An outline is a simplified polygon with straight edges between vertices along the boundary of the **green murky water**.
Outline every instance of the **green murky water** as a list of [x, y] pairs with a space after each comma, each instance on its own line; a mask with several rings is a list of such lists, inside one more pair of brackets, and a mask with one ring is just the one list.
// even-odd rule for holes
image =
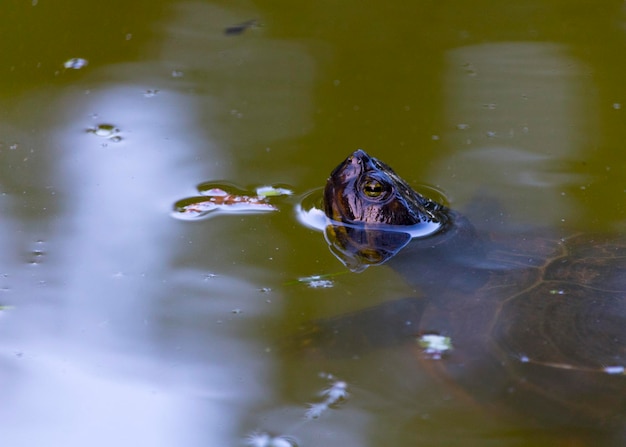
[[[375, 352], [360, 359], [310, 359], [288, 354], [280, 347], [302, 322], [407, 295], [412, 292], [385, 266], [350, 275], [328, 251], [322, 235], [298, 223], [292, 210], [306, 192], [321, 186], [332, 168], [359, 146], [388, 163], [410, 182], [432, 185], [444, 191], [452, 206], [465, 210], [480, 193], [495, 199], [509, 223], [618, 232], [624, 228], [626, 111], [625, 11], [619, 2], [547, 1], [495, 2], [387, 2], [373, 7], [356, 2], [115, 2], [100, 6], [78, 1], [38, 2], [5, 5], [0, 74], [0, 292], [0, 377], [0, 435], [7, 445], [149, 445], [154, 446], [261, 445], [288, 443], [294, 438], [300, 446], [451, 445], [552, 445], [553, 438], [485, 414], [421, 372], [402, 350]], [[297, 194], [277, 199], [278, 212], [227, 216], [195, 221], [172, 219], [173, 203], [197, 193], [196, 186], [206, 181], [234, 184], [248, 191], [260, 185], [285, 185]], [[333, 287], [312, 288], [296, 279], [330, 273]], [[225, 28], [254, 19], [258, 22], [239, 33], [224, 34]], [[328, 400], [342, 390], [344, 380], [350, 397], [338, 406]]]

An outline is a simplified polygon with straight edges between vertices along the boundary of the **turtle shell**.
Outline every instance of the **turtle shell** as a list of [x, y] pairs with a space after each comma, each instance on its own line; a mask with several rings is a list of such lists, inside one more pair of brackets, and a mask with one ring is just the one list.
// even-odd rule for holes
[[[416, 336], [426, 333], [439, 334], [449, 338], [452, 348], [443, 358], [434, 360], [421, 353], [423, 365], [453, 386], [485, 404], [520, 411], [527, 415], [541, 415], [545, 422], [568, 425], [621, 426], [626, 422], [626, 380], [624, 373], [626, 354], [626, 239], [612, 240], [579, 235], [564, 239], [556, 239], [528, 236], [513, 240], [490, 240], [486, 243], [489, 248], [480, 260], [484, 267], [468, 269], [469, 280], [458, 268], [448, 277], [447, 286], [429, 285]], [[480, 287], [473, 289], [476, 273], [486, 274]]]
[[[543, 422], [573, 426], [580, 424], [623, 429], [626, 420], [626, 237], [546, 234], [540, 233], [507, 235], [481, 234], [461, 215], [412, 191], [390, 167], [358, 150], [332, 172], [325, 193], [326, 213], [341, 238], [337, 241], [344, 253], [364, 251], [364, 241], [381, 241], [386, 226], [413, 225], [420, 222], [439, 223], [439, 229], [426, 236], [412, 239], [406, 246], [385, 260], [419, 292], [419, 297], [386, 302], [378, 306], [315, 322], [309, 327], [306, 337], [307, 345], [326, 351], [356, 353], [397, 343], [406, 343], [415, 349], [421, 365], [450, 386], [484, 405], [535, 416], [540, 407]], [[451, 348], [434, 356], [419, 343], [426, 334], [448, 339]], [[377, 236], [370, 238], [360, 235], [358, 243], [351, 245], [342, 225], [359, 228], [362, 233], [374, 228]], [[369, 253], [377, 251], [375, 245], [366, 248]]]

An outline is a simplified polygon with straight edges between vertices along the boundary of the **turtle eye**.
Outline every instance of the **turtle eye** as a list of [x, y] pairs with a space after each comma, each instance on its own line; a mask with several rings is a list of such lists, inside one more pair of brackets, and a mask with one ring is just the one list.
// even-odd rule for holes
[[384, 184], [377, 180], [372, 178], [366, 178], [361, 187], [364, 194], [369, 198], [373, 198], [377, 199], [384, 195], [386, 191]]

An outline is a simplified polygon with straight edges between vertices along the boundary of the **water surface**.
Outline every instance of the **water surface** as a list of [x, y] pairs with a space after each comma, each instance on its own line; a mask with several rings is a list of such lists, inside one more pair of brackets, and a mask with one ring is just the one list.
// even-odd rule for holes
[[[53, 445], [241, 445], [252, 439], [264, 443], [262, 434], [292, 436], [301, 446], [448, 445], [462, 437], [465, 445], [550, 445], [550, 438], [492, 418], [431, 379], [401, 349], [378, 351], [360, 359], [307, 359], [281, 349], [302, 322], [415, 293], [385, 266], [352, 275], [330, 254], [320, 233], [299, 224], [292, 211], [304, 194], [321, 186], [334, 166], [359, 146], [391, 165], [410, 182], [438, 187], [456, 209], [469, 210], [476, 196], [492, 197], [505, 225], [620, 232], [624, 219], [624, 71], [624, 13], [619, 4], [556, 1], [411, 3], [389, 2], [373, 7], [354, 2], [302, 4], [283, 2], [133, 2], [96, 6], [69, 0], [62, 4], [37, 1], [6, 7], [0, 75], [0, 243], [3, 255], [0, 270], [0, 390], [0, 436], [12, 446]], [[184, 221], [171, 218], [173, 203], [197, 193], [196, 186], [205, 181], [226, 182], [248, 189], [267, 184], [287, 185], [297, 194], [276, 200], [279, 212]], [[350, 398], [311, 421], [306, 416], [311, 404], [325, 402], [318, 393], [345, 380]], [[333, 287], [312, 288], [296, 279], [330, 273]], [[224, 34], [225, 28], [252, 20], [258, 21], [238, 34]], [[63, 64], [73, 58], [84, 58], [86, 64]]]

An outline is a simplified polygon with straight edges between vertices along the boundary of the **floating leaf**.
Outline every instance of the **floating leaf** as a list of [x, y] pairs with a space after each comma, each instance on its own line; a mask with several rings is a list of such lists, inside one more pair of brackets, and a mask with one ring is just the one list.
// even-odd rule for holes
[[264, 197], [271, 197], [288, 195], [292, 195], [294, 191], [281, 187], [267, 186], [256, 187], [256, 195]]
[[198, 186], [198, 192], [203, 195], [199, 196], [186, 198], [178, 201], [174, 204], [174, 216], [183, 219], [202, 218], [215, 211], [234, 214], [243, 213], [254, 213], [272, 211], [278, 210], [278, 208], [270, 203], [268, 198], [262, 195], [249, 193], [231, 185], [204, 183]]

